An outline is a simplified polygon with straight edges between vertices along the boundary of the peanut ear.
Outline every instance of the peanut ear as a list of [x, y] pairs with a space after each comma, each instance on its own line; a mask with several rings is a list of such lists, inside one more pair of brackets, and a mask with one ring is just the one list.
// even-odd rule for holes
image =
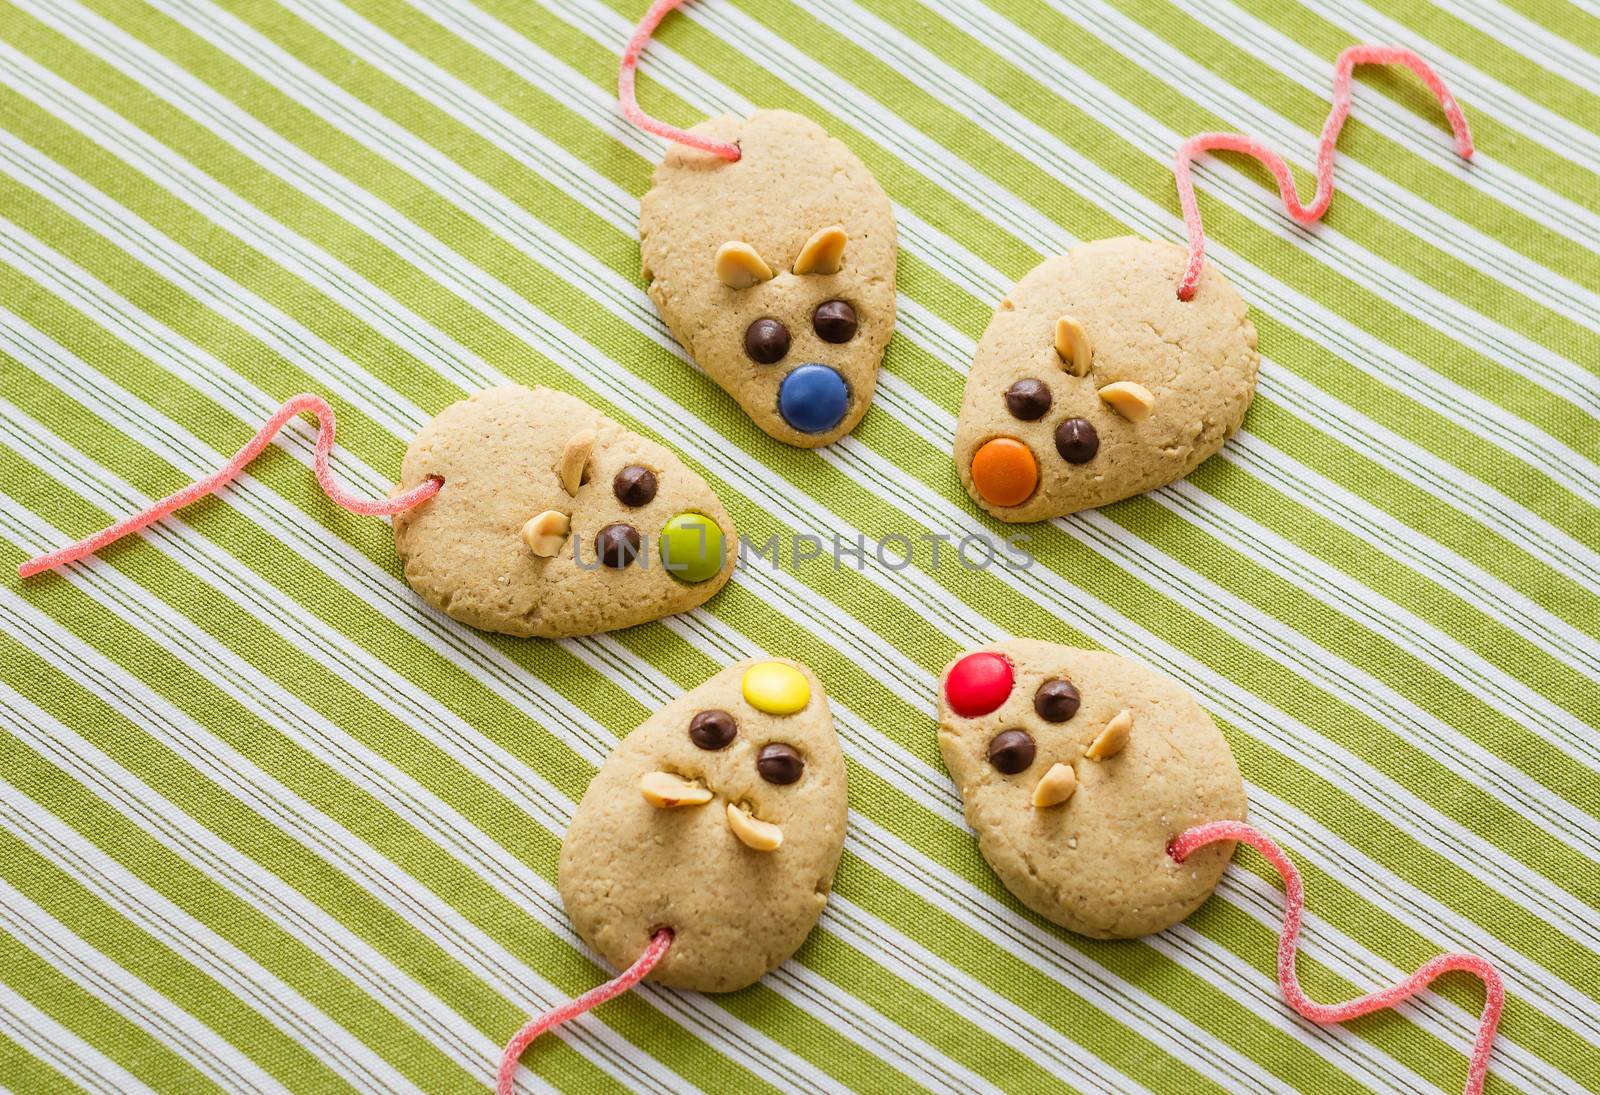
[[838, 224], [817, 230], [802, 248], [794, 262], [792, 270], [795, 275], [826, 274], [837, 273], [841, 266], [847, 238], [844, 228]]
[[1075, 317], [1064, 315], [1057, 319], [1055, 330], [1055, 348], [1065, 370], [1073, 376], [1084, 376], [1089, 372], [1092, 362], [1092, 347], [1083, 325]]
[[727, 241], [718, 248], [714, 261], [716, 275], [728, 288], [743, 289], [773, 278], [773, 271], [750, 244], [742, 241]]

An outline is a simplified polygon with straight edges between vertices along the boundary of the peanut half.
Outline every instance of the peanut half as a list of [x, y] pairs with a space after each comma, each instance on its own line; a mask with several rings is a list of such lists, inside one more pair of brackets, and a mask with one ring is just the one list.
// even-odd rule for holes
[[1087, 375], [1092, 363], [1092, 349], [1086, 332], [1080, 321], [1070, 316], [1063, 316], [1057, 319], [1055, 330], [1055, 346], [1064, 368], [1071, 375], [1081, 377]]
[[721, 245], [715, 255], [714, 265], [717, 276], [726, 286], [736, 289], [744, 289], [773, 278], [773, 271], [750, 244], [740, 241], [728, 241]]
[[1077, 779], [1075, 771], [1069, 764], [1055, 763], [1040, 779], [1034, 789], [1032, 801], [1035, 808], [1046, 808], [1062, 804], [1072, 797], [1077, 787]]
[[711, 800], [712, 794], [709, 789], [689, 782], [671, 773], [660, 771], [654, 771], [643, 774], [639, 781], [639, 788], [644, 799], [653, 806], [664, 809], [685, 806], [703, 805]]
[[728, 826], [738, 839], [747, 846], [756, 851], [769, 852], [775, 850], [782, 844], [783, 836], [780, 826], [753, 818], [748, 812], [737, 805], [729, 803], [726, 810]]
[[803, 247], [793, 263], [792, 270], [795, 275], [807, 275], [814, 274], [827, 275], [837, 273], [841, 267], [847, 239], [844, 227], [837, 225], [821, 229], [814, 233]]
[[576, 494], [582, 482], [584, 472], [591, 456], [596, 435], [592, 428], [580, 431], [569, 438], [562, 452], [558, 466], [558, 475], [563, 489], [570, 495]]
[[553, 557], [560, 552], [570, 530], [570, 519], [568, 515], [555, 510], [546, 510], [529, 519], [522, 528], [521, 537], [528, 548], [534, 555], [547, 558]]
[[1092, 761], [1101, 761], [1119, 753], [1126, 747], [1132, 728], [1132, 718], [1131, 711], [1124, 709], [1112, 718], [1085, 750], [1084, 755]]
[[1130, 421], [1139, 422], [1148, 418], [1152, 412], [1154, 403], [1154, 395], [1144, 386], [1136, 382], [1128, 381], [1116, 381], [1100, 388], [1098, 394], [1114, 410]]

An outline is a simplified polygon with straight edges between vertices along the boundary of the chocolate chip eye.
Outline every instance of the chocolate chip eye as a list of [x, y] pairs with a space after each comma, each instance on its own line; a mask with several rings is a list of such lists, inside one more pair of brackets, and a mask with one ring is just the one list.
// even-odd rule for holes
[[1036, 691], [1034, 698], [1034, 709], [1039, 716], [1049, 722], [1056, 723], [1068, 721], [1077, 713], [1081, 702], [1080, 693], [1073, 683], [1063, 677], [1044, 681]]
[[1055, 445], [1060, 456], [1066, 461], [1073, 464], [1084, 464], [1094, 458], [1098, 451], [1099, 441], [1097, 430], [1090, 421], [1080, 418], [1071, 418], [1060, 423], [1055, 432]]
[[774, 318], [762, 318], [754, 321], [747, 327], [744, 337], [744, 344], [747, 355], [759, 364], [771, 364], [783, 359], [790, 347], [790, 335], [784, 324]]
[[620, 470], [614, 478], [613, 485], [614, 494], [619, 501], [630, 507], [640, 507], [648, 504], [655, 497], [658, 487], [656, 475], [649, 469], [640, 465], [628, 465]]
[[1044, 416], [1052, 406], [1053, 398], [1051, 390], [1042, 381], [1032, 378], [1018, 380], [1005, 392], [1005, 400], [1010, 414], [1019, 420], [1034, 421]]
[[720, 750], [730, 744], [736, 735], [737, 729], [736, 723], [732, 715], [722, 710], [707, 710], [695, 715], [689, 724], [689, 735], [696, 746], [702, 749], [713, 751]]
[[856, 312], [850, 304], [841, 300], [829, 300], [819, 305], [813, 315], [813, 326], [818, 336], [827, 342], [837, 344], [849, 341], [857, 333], [858, 323]]
[[756, 762], [759, 774], [767, 782], [779, 785], [793, 784], [800, 779], [804, 768], [804, 761], [798, 752], [791, 746], [781, 743], [765, 745], [760, 751]]
[[596, 553], [605, 566], [616, 569], [626, 568], [638, 556], [641, 545], [641, 536], [637, 529], [625, 523], [614, 523], [604, 527], [596, 534], [595, 545]]
[[1001, 773], [1009, 775], [1020, 773], [1028, 768], [1035, 758], [1036, 747], [1032, 737], [1024, 730], [1007, 730], [997, 735], [991, 740], [988, 750], [988, 760]]

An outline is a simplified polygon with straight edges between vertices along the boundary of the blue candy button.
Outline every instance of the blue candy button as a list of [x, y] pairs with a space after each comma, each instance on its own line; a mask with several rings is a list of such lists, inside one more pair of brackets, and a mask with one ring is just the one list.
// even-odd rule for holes
[[849, 394], [845, 379], [834, 369], [824, 364], [804, 364], [790, 372], [781, 383], [778, 394], [778, 405], [781, 416], [795, 430], [807, 433], [824, 433], [837, 426], [848, 410]]

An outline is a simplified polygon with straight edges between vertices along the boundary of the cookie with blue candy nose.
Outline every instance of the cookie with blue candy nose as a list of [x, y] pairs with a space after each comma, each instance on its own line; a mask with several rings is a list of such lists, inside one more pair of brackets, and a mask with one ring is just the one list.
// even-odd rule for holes
[[640, 206], [641, 255], [650, 296], [673, 333], [707, 374], [730, 394], [763, 431], [800, 448], [822, 446], [848, 433], [867, 410], [895, 318], [895, 221], [889, 200], [861, 160], [806, 117], [783, 111], [758, 111], [743, 121], [730, 115], [708, 120], [690, 132], [740, 145], [740, 159], [731, 161], [679, 145], [669, 150]]

